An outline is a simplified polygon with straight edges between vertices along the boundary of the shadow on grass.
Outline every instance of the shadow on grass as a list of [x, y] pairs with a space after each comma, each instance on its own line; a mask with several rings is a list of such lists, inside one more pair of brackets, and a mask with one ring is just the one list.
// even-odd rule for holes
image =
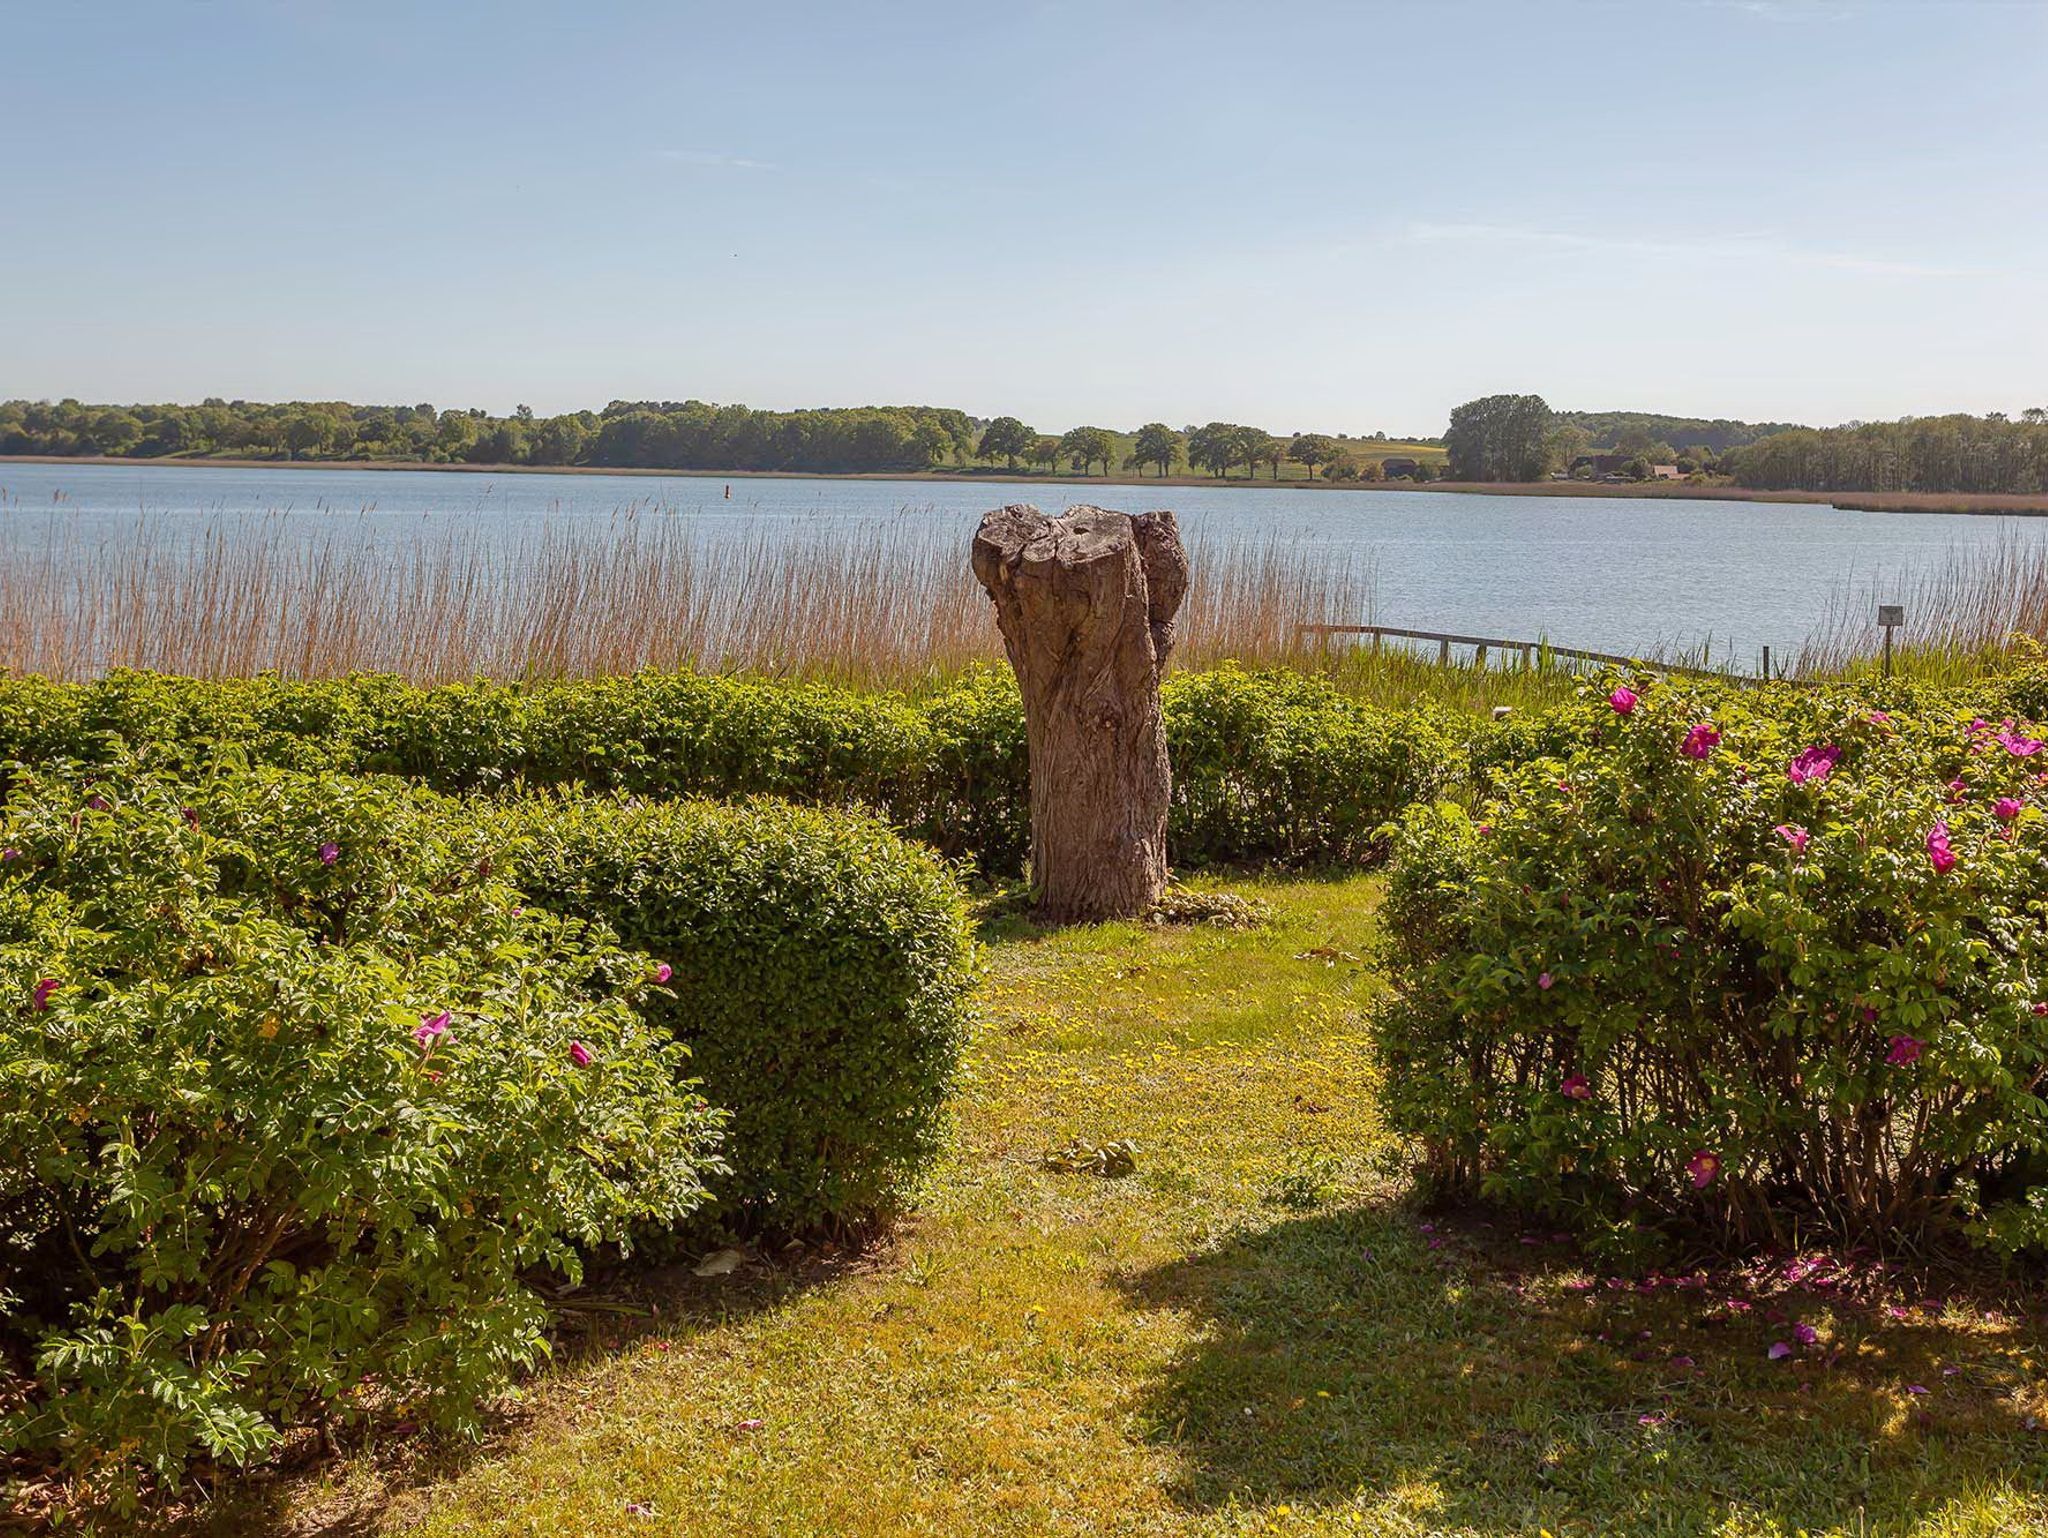
[[771, 1262], [754, 1257], [736, 1273], [709, 1279], [696, 1277], [688, 1263], [616, 1266], [560, 1301], [552, 1357], [544, 1378], [530, 1384], [531, 1400], [505, 1401], [488, 1419], [481, 1440], [457, 1440], [382, 1423], [343, 1439], [339, 1459], [311, 1433], [298, 1433], [273, 1463], [248, 1475], [223, 1473], [212, 1499], [157, 1507], [121, 1529], [163, 1538], [248, 1538], [288, 1533], [298, 1538], [359, 1538], [385, 1529], [396, 1508], [407, 1507], [423, 1489], [458, 1476], [468, 1467], [508, 1453], [545, 1412], [552, 1390], [574, 1384], [623, 1357], [666, 1350], [698, 1333], [783, 1306], [862, 1267], [887, 1263], [886, 1245], [867, 1252], [828, 1248], [780, 1252]]
[[1429, 1223], [1393, 1209], [1369, 1207], [1289, 1219], [1125, 1281], [1136, 1303], [1189, 1314], [1197, 1338], [1134, 1408], [1145, 1434], [1183, 1459], [1174, 1499], [1191, 1510], [1280, 1503], [1400, 1510], [1428, 1526], [1480, 1532], [1720, 1532], [1736, 1511], [1794, 1530], [1838, 1524], [1853, 1532], [1904, 1531], [1950, 1502], [2019, 1505], [2048, 1486], [2048, 1413], [2031, 1363], [2044, 1341], [2012, 1297], [1848, 1303], [1821, 1290], [1710, 1277], [1637, 1282], [1589, 1276], [1552, 1237]]

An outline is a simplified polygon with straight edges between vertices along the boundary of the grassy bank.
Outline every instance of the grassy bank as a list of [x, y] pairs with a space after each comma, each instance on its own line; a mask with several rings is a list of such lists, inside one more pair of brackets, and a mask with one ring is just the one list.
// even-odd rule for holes
[[[233, 1538], [255, 1533], [1098, 1534], [1378, 1533], [1382, 1534], [1985, 1535], [2048, 1530], [2048, 1440], [2038, 1300], [1905, 1279], [1853, 1305], [1764, 1273], [1639, 1286], [1602, 1277], [1549, 1237], [1467, 1214], [1416, 1213], [1379, 1123], [1359, 1011], [1381, 985], [1368, 964], [1379, 886], [1363, 880], [1236, 885], [1275, 910], [1263, 931], [1112, 926], [1045, 935], [1010, 917], [991, 920], [990, 972], [951, 1148], [919, 1214], [886, 1249], [856, 1257], [792, 1250], [707, 1280], [679, 1268], [577, 1302], [559, 1361], [474, 1453], [398, 1441], [229, 1496], [181, 1529]], [[1128, 1138], [1137, 1168], [1121, 1178], [1045, 1167], [1049, 1150], [1089, 1151]], [[1794, 1320], [1815, 1325], [1820, 1344], [1785, 1362], [1766, 1355]]]

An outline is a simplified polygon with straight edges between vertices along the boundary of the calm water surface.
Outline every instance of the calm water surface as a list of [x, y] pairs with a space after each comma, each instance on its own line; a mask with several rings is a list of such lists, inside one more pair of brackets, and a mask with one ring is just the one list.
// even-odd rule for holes
[[1747, 665], [1763, 644], [1789, 652], [1816, 629], [1831, 601], [1861, 606], [1907, 593], [1913, 577], [1969, 547], [2048, 539], [2048, 519], [1864, 514], [1805, 504], [1262, 489], [1231, 485], [1151, 488], [1064, 482], [1017, 484], [759, 478], [721, 479], [678, 477], [185, 467], [140, 462], [132, 465], [0, 464], [0, 552], [59, 530], [77, 542], [116, 547], [145, 521], [158, 532], [231, 529], [250, 513], [286, 512], [289, 527], [361, 540], [366, 561], [398, 537], [411, 542], [441, 529], [615, 539], [619, 514], [680, 519], [695, 533], [800, 540], [831, 524], [872, 523], [877, 538], [959, 536], [962, 562], [979, 514], [1006, 500], [1031, 500], [1050, 510], [1089, 500], [1132, 511], [1170, 506], [1197, 547], [1239, 540], [1298, 542], [1372, 566], [1378, 622], [1636, 653], [1706, 645]]

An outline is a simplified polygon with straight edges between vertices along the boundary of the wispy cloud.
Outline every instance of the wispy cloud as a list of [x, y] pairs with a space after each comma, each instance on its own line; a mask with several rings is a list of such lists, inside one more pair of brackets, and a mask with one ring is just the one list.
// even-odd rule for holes
[[1571, 250], [1664, 260], [1683, 259], [1825, 269], [1879, 276], [1922, 279], [1969, 279], [1998, 275], [1994, 269], [1900, 259], [1879, 254], [1802, 246], [1761, 235], [1715, 235], [1695, 237], [1613, 236], [1534, 227], [1469, 223], [1418, 223], [1407, 226], [1406, 238], [1417, 243], [1462, 242]]
[[709, 151], [685, 149], [669, 149], [658, 152], [658, 158], [674, 163], [691, 166], [751, 170], [763, 170], [774, 169], [773, 163], [752, 158]]

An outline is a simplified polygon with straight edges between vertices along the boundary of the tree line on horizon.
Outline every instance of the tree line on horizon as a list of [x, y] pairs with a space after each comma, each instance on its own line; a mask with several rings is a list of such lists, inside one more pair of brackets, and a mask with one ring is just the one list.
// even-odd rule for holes
[[[2048, 408], [2032, 407], [2015, 418], [1996, 412], [1980, 416], [1956, 414], [1818, 429], [1771, 424], [1777, 429], [1719, 450], [1704, 441], [1680, 448], [1650, 436], [1661, 419], [1646, 417], [1622, 427], [1612, 455], [1625, 478], [1645, 479], [1654, 464], [1671, 464], [1683, 475], [1718, 475], [1746, 489], [1881, 492], [1939, 492], [2037, 494], [2048, 489]], [[1555, 413], [1539, 395], [1503, 394], [1466, 402], [1453, 410], [1444, 441], [1452, 480], [1533, 483], [1583, 467], [1594, 442], [1581, 414]], [[1662, 426], [1705, 425], [1662, 418]]]
[[[259, 403], [211, 398], [198, 405], [105, 405], [17, 400], [0, 403], [0, 454], [217, 457], [814, 473], [912, 473], [947, 466], [1040, 467], [1106, 475], [1116, 468], [1164, 477], [1182, 468], [1221, 477], [1299, 465], [1323, 480], [1377, 479], [1384, 462], [1333, 435], [1301, 432], [1284, 438], [1255, 426], [1217, 421], [1178, 429], [1153, 421], [1129, 436], [1095, 425], [1044, 435], [1012, 415], [981, 422], [951, 407], [893, 406], [774, 411], [702, 402], [611, 401], [602, 411], [539, 416], [522, 406], [507, 418], [470, 410], [323, 402]], [[1443, 442], [1453, 480], [1531, 482], [1570, 472], [1598, 448], [1616, 457], [1624, 475], [1646, 476], [1655, 463], [1761, 490], [2039, 493], [2048, 489], [2048, 410], [1910, 418], [1825, 428], [1619, 413], [1556, 412], [1538, 395], [1502, 394], [1465, 402], [1453, 411]], [[1436, 467], [1420, 459], [1398, 472], [1429, 480]]]
[[1377, 478], [1383, 461], [1355, 454], [1331, 434], [1299, 433], [1283, 438], [1256, 427], [1220, 422], [1180, 430], [1150, 422], [1130, 436], [1099, 426], [1079, 426], [1057, 436], [1042, 434], [1012, 415], [978, 423], [963, 411], [928, 406], [829, 408], [780, 412], [702, 402], [611, 401], [602, 411], [539, 416], [523, 405], [508, 417], [429, 405], [363, 406], [345, 402], [258, 403], [211, 398], [196, 406], [17, 401], [0, 402], [0, 454], [134, 457], [242, 457], [296, 461], [372, 460], [681, 470], [836, 473], [920, 472], [942, 467], [1030, 465], [1105, 476], [1116, 468], [1166, 476], [1183, 467], [1220, 476], [1298, 463], [1327, 479]]

